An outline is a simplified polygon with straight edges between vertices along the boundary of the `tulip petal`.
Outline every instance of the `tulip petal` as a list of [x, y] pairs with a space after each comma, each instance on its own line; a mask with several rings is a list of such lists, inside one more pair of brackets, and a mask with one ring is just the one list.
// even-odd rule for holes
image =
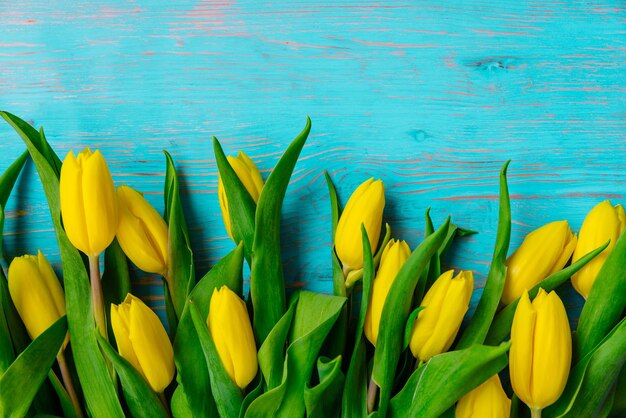
[[552, 272], [561, 269], [571, 254], [565, 256], [565, 252], [571, 250], [570, 243], [572, 234], [567, 221], [555, 221], [547, 224], [529, 233], [520, 246], [507, 260], [507, 275], [502, 296], [503, 303], [509, 304], [520, 296], [524, 289], [529, 289], [543, 280]]
[[158, 317], [150, 308], [137, 298], [133, 297], [130, 306], [129, 338], [147, 380], [155, 392], [160, 393], [166, 388], [173, 379], [175, 371], [173, 350], [169, 338]]
[[397, 274], [406, 260], [410, 255], [410, 249], [405, 241], [396, 241], [392, 239], [388, 243], [383, 252], [378, 272], [374, 281], [373, 280], [371, 297], [365, 319], [364, 328], [364, 332], [369, 341], [375, 346], [378, 334], [380, 319], [386, 298], [389, 291]]
[[605, 200], [594, 207], [587, 215], [583, 223], [580, 231], [577, 245], [571, 260], [575, 261], [579, 259], [587, 253], [603, 244], [610, 239], [609, 246], [601, 253], [588, 263], [579, 271], [573, 275], [571, 280], [573, 286], [579, 294], [586, 298], [589, 294], [592, 286], [599, 272], [613, 248], [623, 229], [624, 223], [624, 211], [620, 204], [613, 208], [609, 200]]
[[89, 256], [98, 255], [113, 241], [117, 227], [117, 199], [112, 178], [106, 163], [100, 151], [96, 150], [92, 155], [85, 155], [82, 161], [83, 170], [82, 183], [82, 190], [86, 224], [89, 230]]
[[60, 176], [60, 201], [63, 225], [69, 239], [76, 248], [85, 253], [89, 251], [89, 233], [86, 222], [82, 186], [83, 171], [81, 166], [71, 150], [67, 155], [63, 163]]
[[533, 352], [531, 395], [534, 402], [534, 407], [543, 409], [556, 401], [560, 396], [565, 386], [569, 372], [571, 357], [571, 334], [567, 315], [563, 304], [554, 291], [547, 294], [543, 291], [533, 302], [533, 308], [537, 311]]
[[231, 379], [243, 390], [254, 378], [257, 374], [258, 366], [256, 345], [245, 302], [227, 287], [223, 286], [220, 290], [215, 289], [212, 295], [208, 320], [209, 329], [221, 360]]
[[38, 256], [26, 255], [21, 257], [16, 257], [9, 266], [8, 275], [8, 287], [11, 298], [31, 338], [35, 339], [62, 316], [65, 312], [63, 291], [59, 282], [48, 263], [48, 271], [40, 271]]
[[345, 269], [356, 270], [362, 268], [363, 262], [361, 235], [361, 223], [365, 226], [373, 253], [378, 245], [382, 223], [382, 216], [385, 203], [383, 181], [370, 178], [361, 184], [353, 193], [347, 203], [339, 220], [335, 236], [335, 246], [337, 254]]
[[143, 371], [135, 353], [132, 343], [129, 337], [129, 315], [128, 304], [124, 303], [118, 305], [111, 304], [111, 325], [114, 333], [117, 346], [120, 355], [128, 361], [145, 377]]
[[[511, 347], [509, 355], [509, 363], [511, 382], [514, 391], [523, 402], [530, 406], [534, 405], [531, 389], [532, 375], [533, 354], [536, 313], [531, 303], [526, 291], [522, 295], [515, 313], [511, 330]], [[544, 290], [540, 290], [540, 295], [543, 291]]]
[[125, 253], [138, 267], [147, 272], [156, 273], [163, 275], [167, 273], [167, 256], [168, 234], [167, 224], [154, 208], [135, 190], [126, 186], [120, 186], [117, 190], [119, 205], [119, 221], [117, 229], [117, 238]]

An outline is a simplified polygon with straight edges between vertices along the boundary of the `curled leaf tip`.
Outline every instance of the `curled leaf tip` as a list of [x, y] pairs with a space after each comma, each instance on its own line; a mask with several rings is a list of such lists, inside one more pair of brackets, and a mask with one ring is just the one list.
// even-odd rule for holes
[[508, 167], [511, 162], [511, 160], [507, 160], [502, 167], [501, 171], [501, 175], [502, 175], [506, 176]]

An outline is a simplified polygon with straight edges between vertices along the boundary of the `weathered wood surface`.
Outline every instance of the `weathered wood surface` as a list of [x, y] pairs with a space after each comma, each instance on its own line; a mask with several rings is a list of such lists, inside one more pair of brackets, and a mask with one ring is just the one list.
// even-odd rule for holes
[[[481, 232], [457, 245], [449, 262], [453, 267], [475, 270], [479, 287], [485, 279], [495, 237], [498, 169], [506, 159], [513, 159], [509, 172], [514, 225], [512, 247], [519, 245], [525, 233], [549, 221], [567, 218], [577, 231], [586, 212], [601, 199], [623, 202], [626, 153], [626, 10], [622, 1], [585, 2], [529, 1], [319, 2], [143, 1], [33, 1], [0, 3], [0, 107], [45, 128], [49, 139], [61, 156], [85, 146], [102, 149], [118, 184], [126, 183], [142, 191], [161, 211], [165, 148], [171, 152], [182, 174], [184, 201], [200, 275], [233, 246], [222, 227], [216, 193], [216, 165], [212, 156], [211, 135], [219, 136], [229, 154], [243, 148], [267, 174], [284, 148], [303, 126], [306, 114], [312, 116], [313, 129], [290, 185], [284, 209], [284, 258], [289, 285], [330, 293], [330, 211], [322, 171], [329, 170], [344, 201], [357, 184], [371, 176], [384, 179], [387, 190], [386, 220], [393, 225], [394, 235], [416, 245], [423, 236], [423, 212], [430, 205], [437, 223], [450, 213], [458, 224]], [[31, 163], [19, 182], [9, 205], [4, 243], [9, 257], [40, 249], [59, 266], [57, 248], [41, 187]], [[7, 124], [0, 125], [0, 170], [4, 170], [25, 148]], [[136, 290], [162, 309], [158, 279], [139, 274]], [[583, 302], [571, 289], [563, 289], [568, 304], [576, 308]]]

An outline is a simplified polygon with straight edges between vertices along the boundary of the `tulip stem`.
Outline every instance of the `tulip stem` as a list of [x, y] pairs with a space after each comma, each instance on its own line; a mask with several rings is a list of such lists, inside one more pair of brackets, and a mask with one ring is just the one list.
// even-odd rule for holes
[[78, 418], [83, 418], [84, 416], [83, 412], [76, 393], [71, 375], [65, 358], [64, 350], [61, 350], [57, 357], [57, 361], [61, 372], [63, 383], [72, 403], [76, 414]]
[[540, 409], [532, 409], [531, 407], [531, 418], [541, 418], [542, 412], [542, 410]]
[[91, 256], [90, 254], [89, 259], [90, 275], [92, 303], [93, 313], [96, 323], [101, 335], [107, 340], [108, 340], [103, 299], [103, 295], [100, 275], [99, 262], [99, 255]]
[[374, 410], [376, 403], [376, 399], [378, 392], [378, 385], [374, 382], [373, 377], [370, 380], [367, 393], [367, 406], [368, 414], [374, 411]]

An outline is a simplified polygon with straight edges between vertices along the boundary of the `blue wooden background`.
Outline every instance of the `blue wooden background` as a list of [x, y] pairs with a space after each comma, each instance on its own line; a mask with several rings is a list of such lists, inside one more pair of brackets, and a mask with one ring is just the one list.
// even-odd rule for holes
[[[495, 237], [499, 168], [506, 159], [513, 159], [509, 172], [513, 217], [512, 249], [519, 244], [525, 233], [549, 221], [567, 219], [577, 231], [587, 210], [603, 199], [623, 201], [626, 152], [626, 12], [623, 1], [361, 1], [93, 1], [34, 1], [0, 3], [0, 107], [45, 128], [50, 141], [60, 155], [88, 146], [103, 150], [117, 185], [125, 183], [144, 192], [151, 203], [163, 210], [164, 149], [171, 151], [182, 176], [184, 201], [199, 275], [233, 247], [224, 230], [217, 201], [216, 165], [212, 153], [211, 136], [217, 135], [230, 155], [243, 148], [258, 164], [266, 177], [285, 147], [311, 117], [314, 128], [294, 173], [284, 207], [283, 236], [285, 271], [289, 286], [330, 292], [330, 211], [322, 170], [329, 170], [344, 201], [358, 183], [372, 176], [383, 179], [387, 189], [386, 221], [392, 224], [394, 235], [415, 246], [423, 237], [423, 212], [430, 205], [437, 223], [450, 213], [459, 225], [480, 231], [477, 235], [459, 242], [448, 262], [452, 267], [475, 270], [478, 288], [484, 283]], [[33, 165], [29, 163], [9, 204], [4, 244], [9, 257], [41, 249], [60, 268], [58, 251], [46, 204]], [[0, 170], [4, 170], [25, 148], [7, 124], [0, 124]], [[138, 273], [135, 290], [161, 311], [163, 304], [157, 278]], [[576, 311], [583, 302], [571, 289], [563, 289], [567, 305]]]

